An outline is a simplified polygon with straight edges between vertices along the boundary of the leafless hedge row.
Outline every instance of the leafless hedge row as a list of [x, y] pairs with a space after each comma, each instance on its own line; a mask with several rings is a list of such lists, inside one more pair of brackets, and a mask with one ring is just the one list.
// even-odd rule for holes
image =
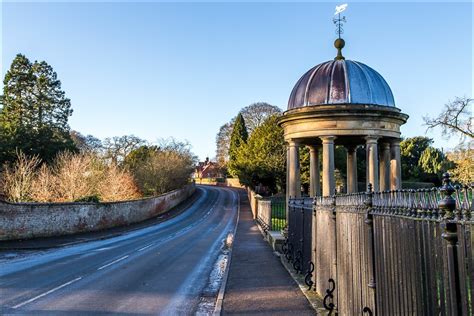
[[45, 163], [35, 156], [27, 156], [18, 151], [16, 161], [9, 165], [0, 166], [0, 197], [11, 202], [73, 202], [77, 201], [92, 202], [105, 202], [131, 200], [145, 196], [155, 196], [181, 188], [188, 183], [196, 162], [196, 158], [190, 150], [189, 144], [171, 139], [159, 141], [156, 145], [138, 143], [130, 147], [126, 152], [122, 153], [121, 159], [112, 157], [102, 150], [87, 148], [78, 153], [62, 152], [50, 163]]
[[134, 199], [141, 196], [130, 171], [120, 167], [115, 163], [106, 163], [93, 154], [89, 153], [74, 154], [69, 152], [60, 153], [51, 165], [42, 164], [40, 159], [19, 153], [17, 161], [9, 166], [5, 166], [1, 179], [1, 187], [3, 195], [11, 202], [27, 202], [31, 201], [42, 202], [102, 201], [114, 201]]

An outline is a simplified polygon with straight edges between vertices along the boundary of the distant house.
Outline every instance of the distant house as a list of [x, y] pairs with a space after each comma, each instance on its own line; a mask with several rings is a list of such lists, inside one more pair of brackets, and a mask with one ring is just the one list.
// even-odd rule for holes
[[193, 178], [194, 177], [195, 179], [202, 178], [208, 178], [206, 179], [215, 178], [221, 178], [222, 174], [216, 162], [214, 162], [210, 161], [208, 156], [204, 162], [199, 162], [197, 166], [196, 167]]

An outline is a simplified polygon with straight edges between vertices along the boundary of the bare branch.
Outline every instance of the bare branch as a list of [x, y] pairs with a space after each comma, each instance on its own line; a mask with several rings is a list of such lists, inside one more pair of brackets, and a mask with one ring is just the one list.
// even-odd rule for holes
[[422, 117], [427, 127], [427, 131], [437, 127], [441, 127], [443, 136], [448, 137], [454, 135], [460, 135], [462, 142], [466, 138], [474, 138], [474, 132], [472, 128], [472, 114], [470, 106], [473, 101], [473, 99], [465, 97], [460, 98], [456, 96], [455, 100], [446, 104], [443, 111], [436, 117], [432, 118], [428, 116]]

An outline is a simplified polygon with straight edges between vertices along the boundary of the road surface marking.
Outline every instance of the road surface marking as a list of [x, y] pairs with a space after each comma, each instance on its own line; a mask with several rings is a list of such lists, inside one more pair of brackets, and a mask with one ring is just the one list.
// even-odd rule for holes
[[99, 252], [97, 251], [102, 251], [114, 248], [116, 247], [102, 247], [104, 248], [99, 248], [92, 251]]
[[28, 300], [16, 305], [11, 308], [16, 309], [34, 301], [45, 296], [54, 292], [62, 288], [82, 279], [82, 277], [77, 277], [79, 278], [74, 279], [59, 286], [41, 294]]
[[138, 250], [138, 251], [142, 251], [152, 246], [153, 244], [154, 243], [150, 244], [139, 249]]
[[[160, 315], [171, 316], [178, 314], [189, 314], [188, 307], [185, 303], [187, 298], [197, 286], [196, 285], [200, 286], [200, 278], [208, 267], [214, 263], [221, 251], [221, 243], [226, 238], [227, 234], [234, 225], [238, 215], [236, 205], [236, 201], [239, 196], [234, 193], [232, 195], [233, 199], [232, 200], [234, 213], [232, 213], [226, 223], [221, 222], [211, 229], [213, 231], [220, 227], [221, 224], [223, 224], [222, 231], [217, 233], [218, 235], [215, 240], [210, 246], [207, 251], [195, 265], [185, 280], [175, 293], [171, 297], [171, 298], [165, 307], [160, 313]], [[211, 212], [215, 209], [218, 204], [216, 201], [216, 203], [203, 218], [208, 217]]]
[[125, 255], [127, 256], [124, 256], [109, 263], [98, 268], [97, 270], [101, 270], [116, 263], [125, 259], [129, 257], [129, 255]]

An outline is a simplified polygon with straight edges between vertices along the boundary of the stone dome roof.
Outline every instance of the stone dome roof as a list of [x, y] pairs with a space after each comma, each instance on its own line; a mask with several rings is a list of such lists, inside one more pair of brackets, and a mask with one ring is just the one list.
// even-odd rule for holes
[[292, 91], [288, 104], [288, 110], [309, 106], [347, 104], [358, 104], [388, 106], [394, 107], [395, 104], [392, 92], [389, 86], [382, 76], [377, 71], [362, 63], [350, 60], [340, 59], [324, 62], [314, 67], [304, 74], [296, 84]]

